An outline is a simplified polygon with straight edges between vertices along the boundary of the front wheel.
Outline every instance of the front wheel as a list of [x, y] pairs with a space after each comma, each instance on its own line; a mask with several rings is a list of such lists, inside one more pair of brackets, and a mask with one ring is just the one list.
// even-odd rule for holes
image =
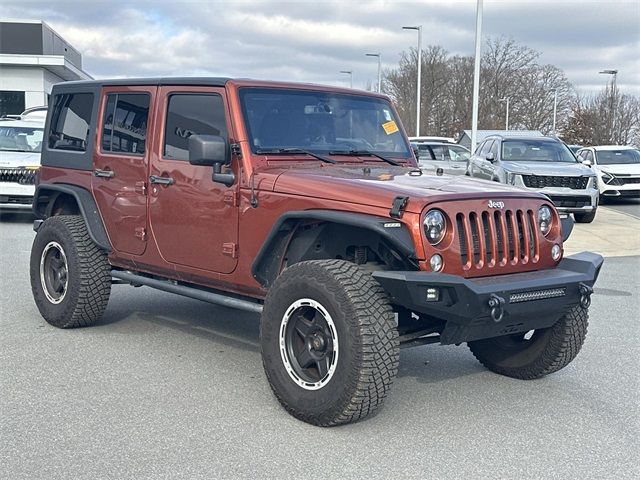
[[469, 342], [468, 346], [475, 357], [486, 367], [493, 372], [515, 378], [528, 380], [539, 378], [562, 369], [575, 358], [584, 342], [588, 324], [588, 311], [580, 306], [575, 306], [551, 327], [522, 333]]
[[277, 398], [289, 413], [301, 420], [318, 426], [329, 426], [352, 422], [368, 415], [381, 405], [397, 373], [399, 358], [399, 342], [394, 316], [384, 291], [372, 277], [355, 265], [341, 260], [317, 260], [298, 263], [285, 269], [272, 286], [265, 300], [260, 329], [263, 364], [269, 382]]

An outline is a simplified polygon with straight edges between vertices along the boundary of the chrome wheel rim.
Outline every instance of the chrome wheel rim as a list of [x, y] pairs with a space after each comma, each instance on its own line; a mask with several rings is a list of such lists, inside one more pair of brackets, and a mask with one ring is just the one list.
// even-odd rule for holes
[[64, 251], [60, 244], [56, 242], [49, 242], [45, 247], [41, 255], [40, 268], [40, 278], [43, 291], [48, 301], [54, 304], [58, 304], [62, 302], [66, 296], [68, 285], [68, 265], [66, 256]]
[[306, 298], [298, 300], [289, 306], [284, 315], [280, 327], [279, 344], [282, 361], [289, 376], [296, 384], [307, 390], [318, 390], [328, 383], [334, 375], [338, 360], [339, 346], [336, 327], [330, 314], [319, 302]]

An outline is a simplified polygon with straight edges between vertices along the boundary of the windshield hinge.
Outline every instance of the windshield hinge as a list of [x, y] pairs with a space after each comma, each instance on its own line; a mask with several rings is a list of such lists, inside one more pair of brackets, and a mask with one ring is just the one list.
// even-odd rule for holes
[[397, 196], [393, 201], [392, 206], [389, 212], [389, 215], [394, 218], [401, 218], [404, 210], [408, 202], [409, 197], [405, 196]]
[[242, 157], [241, 149], [239, 144], [238, 143], [234, 143], [230, 145], [231, 153], [235, 155], [240, 158]]

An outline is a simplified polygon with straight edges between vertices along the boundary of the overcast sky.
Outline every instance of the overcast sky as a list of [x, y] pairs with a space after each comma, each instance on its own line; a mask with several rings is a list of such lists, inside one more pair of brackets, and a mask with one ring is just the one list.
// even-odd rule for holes
[[[304, 1], [182, 1], [178, 0], [132, 1], [3, 0], [0, 16], [3, 20], [44, 20], [83, 54], [84, 69], [96, 78], [107, 77], [175, 75], [216, 75], [300, 81], [348, 86], [348, 77], [339, 70], [353, 70], [354, 87], [361, 88], [376, 81], [377, 60], [363, 54], [381, 51], [383, 68], [396, 66], [401, 52], [417, 44], [417, 33], [401, 30], [404, 25], [423, 25], [423, 45], [438, 44], [454, 54], [472, 55], [474, 48], [476, 0], [452, 1]], [[583, 92], [598, 91], [610, 77], [597, 74], [602, 69], [619, 69], [618, 84], [625, 92], [640, 95], [640, 0], [592, 0], [508, 0], [498, 1], [484, 0], [483, 35], [512, 37], [519, 42], [541, 52], [540, 62], [553, 64], [563, 69], [571, 82]]]

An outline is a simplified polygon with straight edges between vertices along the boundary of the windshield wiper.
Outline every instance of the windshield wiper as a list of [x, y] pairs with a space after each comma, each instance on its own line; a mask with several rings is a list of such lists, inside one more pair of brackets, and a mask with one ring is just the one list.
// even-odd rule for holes
[[284, 155], [293, 154], [305, 154], [327, 163], [334, 164], [338, 162], [319, 154], [307, 150], [296, 148], [277, 148], [275, 149], [260, 149], [255, 152], [261, 154], [286, 154]]
[[385, 157], [373, 152], [366, 150], [349, 150], [347, 151], [330, 151], [329, 154], [332, 155], [336, 155], [359, 156], [372, 156], [380, 159], [392, 165], [397, 166], [402, 166], [399, 162]]

